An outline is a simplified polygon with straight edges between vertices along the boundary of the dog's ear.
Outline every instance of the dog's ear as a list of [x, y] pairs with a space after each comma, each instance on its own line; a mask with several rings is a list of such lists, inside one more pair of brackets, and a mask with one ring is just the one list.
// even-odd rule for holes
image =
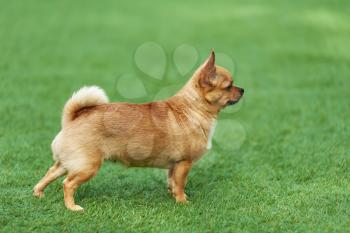
[[215, 54], [213, 50], [212, 50], [208, 58], [205, 63], [201, 66], [199, 73], [199, 84], [203, 87], [209, 86], [213, 86], [213, 85], [215, 81], [216, 73], [215, 58]]

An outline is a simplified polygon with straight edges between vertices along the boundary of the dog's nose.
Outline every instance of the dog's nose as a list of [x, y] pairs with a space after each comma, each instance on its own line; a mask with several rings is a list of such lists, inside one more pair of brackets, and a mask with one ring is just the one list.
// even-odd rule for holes
[[244, 89], [243, 88], [239, 88], [239, 91], [242, 96], [244, 93]]

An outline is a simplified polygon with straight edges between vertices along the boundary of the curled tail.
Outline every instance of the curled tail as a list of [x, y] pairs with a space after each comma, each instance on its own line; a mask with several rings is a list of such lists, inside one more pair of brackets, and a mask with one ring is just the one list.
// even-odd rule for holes
[[85, 107], [90, 107], [109, 102], [108, 98], [104, 91], [100, 88], [96, 86], [92, 86], [90, 87], [83, 87], [72, 95], [72, 96], [66, 103], [64, 107], [62, 118], [62, 128], [63, 128], [70, 122], [74, 120], [76, 112]]

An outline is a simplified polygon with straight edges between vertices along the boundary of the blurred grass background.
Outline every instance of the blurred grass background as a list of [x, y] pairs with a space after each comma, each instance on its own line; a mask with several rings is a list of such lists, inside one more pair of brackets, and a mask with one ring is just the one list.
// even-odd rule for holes
[[[115, 231], [120, 232], [289, 232], [347, 232], [350, 228], [349, 168], [350, 96], [350, 3], [346, 1], [300, 1], [214, 1], [205, 3], [201, 1], [152, 2], [108, 1], [0, 1], [0, 227], [0, 231], [87, 232]], [[71, 213], [64, 209], [61, 182], [57, 182], [48, 187], [45, 199], [39, 200], [32, 197], [31, 190], [52, 162], [49, 144], [60, 128], [60, 116], [63, 105], [73, 91], [84, 85], [98, 85], [104, 88], [113, 101], [120, 101], [114, 85], [119, 74], [137, 71], [133, 58], [136, 47], [147, 41], [154, 41], [163, 47], [168, 58], [165, 77], [177, 77], [183, 84], [188, 77], [181, 77], [174, 68], [172, 57], [174, 49], [181, 44], [188, 44], [197, 48], [202, 62], [211, 48], [228, 55], [235, 60], [237, 67], [237, 84], [245, 88], [246, 94], [240, 110], [229, 116], [244, 125], [247, 138], [238, 150], [220, 149], [219, 144], [230, 145], [230, 140], [216, 141], [214, 148], [195, 167], [191, 172], [187, 191], [191, 204], [186, 206], [178, 205], [167, 195], [164, 171], [155, 169], [128, 169], [107, 162], [97, 177], [79, 189], [75, 199], [86, 209], [84, 214]], [[161, 90], [165, 82], [151, 82], [140, 74], [145, 85], [153, 92]], [[139, 101], [150, 101], [148, 97]]]

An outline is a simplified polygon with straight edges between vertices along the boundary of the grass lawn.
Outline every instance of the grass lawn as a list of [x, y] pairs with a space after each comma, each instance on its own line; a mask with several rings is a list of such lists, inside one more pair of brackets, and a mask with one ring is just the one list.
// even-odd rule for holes
[[[31, 231], [54, 232], [308, 232], [347, 232], [350, 228], [350, 34], [350, 1], [299, 0], [295, 1], [258, 0], [214, 1], [207, 3], [200, 1], [147, 2], [113, 1], [39, 1], [1, 1], [0, 9], [0, 232], [27, 232]], [[246, 90], [243, 102], [234, 111], [221, 114], [217, 131], [230, 130], [230, 134], [215, 135], [213, 149], [198, 162], [191, 172], [186, 190], [191, 204], [177, 205], [167, 192], [165, 171], [156, 169], [127, 169], [120, 165], [107, 162], [96, 177], [78, 190], [75, 200], [86, 209], [84, 213], [73, 213], [66, 210], [63, 202], [62, 179], [49, 186], [44, 199], [33, 198], [31, 190], [52, 163], [50, 143], [60, 128], [60, 117], [63, 105], [73, 91], [84, 85], [98, 85], [104, 88], [112, 101], [125, 101], [115, 85], [122, 74], [130, 73], [138, 77], [138, 86], [143, 87], [146, 95], [129, 101], [142, 102], [152, 100], [157, 92], [174, 83], [182, 85], [191, 74], [178, 72], [173, 57], [175, 49], [182, 44], [193, 46], [199, 55], [196, 65], [205, 59], [211, 48], [234, 59], [237, 84]], [[152, 41], [163, 47], [166, 59], [164, 79], [153, 79], [140, 71], [135, 63], [134, 54], [138, 47], [148, 41]]]

